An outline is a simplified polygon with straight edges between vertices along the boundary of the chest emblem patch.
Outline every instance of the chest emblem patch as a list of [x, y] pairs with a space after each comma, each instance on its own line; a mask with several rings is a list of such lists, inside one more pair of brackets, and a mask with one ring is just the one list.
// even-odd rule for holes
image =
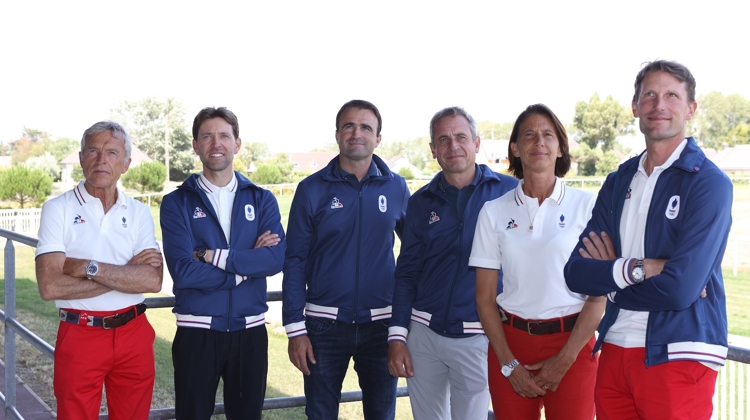
[[387, 200], [385, 196], [384, 195], [380, 195], [378, 201], [379, 211], [385, 213], [387, 210]]
[[334, 197], [331, 203], [331, 209], [334, 209], [343, 208], [343, 205], [337, 197]]
[[255, 220], [255, 215], [254, 208], [252, 205], [248, 204], [244, 207], [245, 211], [245, 216], [248, 221], [252, 221]]
[[201, 209], [202, 208], [196, 207], [193, 213], [193, 218], [195, 219], [200, 218], [204, 218], [206, 217], [206, 213]]
[[508, 223], [507, 222], [506, 230], [514, 229], [518, 227], [518, 226], [514, 219], [512, 217]]
[[122, 217], [122, 226], [123, 228], [127, 228], [127, 222], [126, 217]]
[[85, 220], [83, 219], [81, 215], [76, 215], [76, 216], [74, 219], [73, 225], [74, 224], [81, 224], [85, 223]]
[[562, 229], [565, 228], [565, 216], [562, 214], [561, 213], [559, 217], [558, 228]]
[[436, 215], [436, 214], [433, 210], [430, 215], [429, 222], [429, 224], [432, 224], [440, 220], [440, 217]]
[[678, 216], [680, 207], [680, 196], [678, 195], [670, 197], [665, 214], [668, 219], [674, 219]]

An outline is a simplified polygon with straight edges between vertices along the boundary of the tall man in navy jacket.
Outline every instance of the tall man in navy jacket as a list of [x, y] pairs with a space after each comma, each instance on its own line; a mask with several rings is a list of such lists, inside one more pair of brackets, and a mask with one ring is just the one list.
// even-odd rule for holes
[[703, 153], [692, 137], [685, 138], [685, 124], [696, 112], [695, 79], [687, 68], [679, 63], [660, 60], [646, 64], [636, 77], [632, 108], [646, 142], [646, 151], [621, 165], [617, 171], [609, 175], [600, 192], [589, 223], [565, 268], [566, 281], [572, 291], [594, 296], [608, 295], [608, 306], [599, 327], [599, 341], [595, 350], [602, 347], [595, 394], [598, 420], [651, 418], [668, 419], [709, 419], [712, 412], [712, 397], [719, 367], [724, 365], [727, 352], [727, 327], [726, 304], [721, 265], [731, 224], [732, 182]]
[[177, 319], [177, 330], [172, 347], [177, 419], [209, 419], [213, 411], [219, 377], [223, 379], [225, 408], [228, 419], [260, 419], [265, 392], [268, 361], [268, 339], [264, 321], [266, 310], [266, 278], [281, 271], [286, 248], [277, 201], [270, 192], [255, 185], [233, 169], [233, 159], [241, 145], [237, 118], [230, 110], [223, 108], [203, 108], [195, 118], [193, 125], [193, 149], [202, 162], [203, 171], [190, 177], [175, 191], [165, 196], [161, 208], [161, 223], [163, 234], [165, 259], [174, 282], [175, 306], [173, 311]]
[[289, 356], [291, 361], [304, 375], [307, 415], [309, 419], [337, 419], [342, 384], [349, 362], [353, 357], [363, 395], [364, 419], [391, 419], [395, 416], [396, 378], [390, 376], [387, 367], [387, 338], [394, 281], [394, 230], [400, 235], [409, 194], [404, 179], [391, 171], [383, 161], [373, 153], [381, 140], [382, 119], [378, 110], [371, 102], [354, 100], [343, 105], [336, 117], [336, 139], [340, 152], [324, 169], [308, 177], [299, 184], [291, 206], [288, 227], [288, 248], [284, 265], [283, 294], [283, 321], [289, 340]]
[[430, 123], [430, 147], [442, 170], [429, 183], [414, 194], [409, 202], [396, 273], [396, 282], [389, 338], [389, 370], [393, 376], [407, 377], [414, 419], [486, 419], [490, 398], [487, 379], [487, 359], [488, 343], [477, 314], [475, 295], [475, 272], [468, 264], [477, 218], [485, 202], [499, 197], [515, 188], [518, 182], [515, 178], [493, 172], [488, 166], [474, 163], [480, 144], [474, 119], [462, 108], [450, 107], [436, 113]]

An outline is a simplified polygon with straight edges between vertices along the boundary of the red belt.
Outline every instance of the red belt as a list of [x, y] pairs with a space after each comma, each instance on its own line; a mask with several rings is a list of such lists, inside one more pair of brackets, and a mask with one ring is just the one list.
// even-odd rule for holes
[[578, 318], [580, 313], [578, 313], [564, 317], [545, 320], [527, 320], [506, 312], [501, 309], [500, 312], [504, 323], [510, 325], [515, 328], [525, 331], [530, 335], [545, 335], [572, 331]]
[[[147, 307], [145, 303], [140, 303], [121, 312], [114, 312], [110, 315], [106, 316], [89, 316], [85, 310], [65, 309], [59, 309], [59, 315], [60, 321], [79, 325], [83, 325], [95, 327], [101, 327], [104, 329], [111, 329], [123, 326], [145, 312]], [[93, 311], [97, 313], [102, 311]]]

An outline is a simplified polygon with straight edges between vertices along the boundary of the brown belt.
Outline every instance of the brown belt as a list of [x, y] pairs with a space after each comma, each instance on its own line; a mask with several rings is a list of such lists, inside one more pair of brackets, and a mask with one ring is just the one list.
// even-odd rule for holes
[[564, 317], [547, 320], [526, 320], [507, 312], [500, 310], [503, 319], [503, 323], [510, 325], [517, 329], [525, 331], [530, 335], [545, 335], [572, 331], [578, 318], [580, 313]]
[[144, 313], [147, 307], [145, 303], [141, 303], [128, 308], [126, 311], [107, 316], [87, 316], [84, 311], [60, 309], [59, 316], [61, 321], [75, 324], [96, 327], [101, 327], [107, 329], [117, 328], [123, 326], [140, 315]]

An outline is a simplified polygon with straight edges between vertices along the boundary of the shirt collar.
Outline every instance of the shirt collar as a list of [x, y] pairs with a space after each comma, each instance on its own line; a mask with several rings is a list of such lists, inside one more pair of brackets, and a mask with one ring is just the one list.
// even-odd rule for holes
[[[85, 179], [80, 181], [74, 189], [74, 193], [77, 197], [81, 203], [81, 205], [91, 203], [99, 199], [89, 194], [85, 187]], [[117, 196], [116, 203], [115, 201], [114, 206], [122, 206], [127, 207], [126, 196], [124, 192], [118, 183], [116, 186]]]
[[[558, 205], [560, 205], [564, 197], [565, 193], [565, 185], [563, 181], [557, 177], [555, 177], [555, 185], [551, 194], [548, 198], [553, 200]], [[527, 201], [532, 198], [527, 196], [526, 196], [522, 188], [525, 180], [521, 179], [518, 184], [515, 191], [517, 205], [525, 205]]]
[[[665, 170], [671, 166], [675, 161], [677, 161], [684, 150], [688, 142], [687, 138], [683, 140], [676, 148], [667, 160], [662, 165], [654, 167], [652, 173]], [[642, 155], [639, 161], [638, 171], [647, 174], [643, 165], [645, 161], [648, 152], [646, 150]]]
[[213, 194], [223, 189], [229, 190], [227, 191], [234, 193], [236, 190], [238, 182], [236, 176], [234, 172], [232, 178], [228, 184], [223, 187], [219, 187], [214, 185], [207, 179], [202, 170], [199, 176], [198, 183], [199, 187], [209, 194]]

